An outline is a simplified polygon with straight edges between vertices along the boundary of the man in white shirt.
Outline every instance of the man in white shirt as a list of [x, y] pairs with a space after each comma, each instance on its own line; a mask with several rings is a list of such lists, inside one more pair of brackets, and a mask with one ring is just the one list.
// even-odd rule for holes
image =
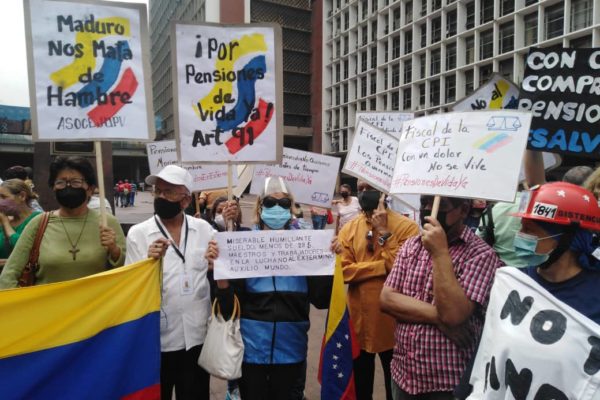
[[160, 312], [161, 352], [161, 399], [171, 399], [174, 386], [177, 400], [198, 399], [206, 399], [210, 398], [209, 383], [209, 374], [197, 365], [197, 361], [205, 338], [211, 303], [209, 285], [206, 275], [208, 270], [208, 263], [205, 257], [206, 249], [215, 232], [207, 222], [185, 215], [184, 211], [191, 201], [192, 176], [183, 168], [170, 164], [155, 175], [150, 175], [145, 180], [146, 184], [154, 186], [154, 205], [155, 215], [147, 220], [132, 227], [127, 235], [127, 264], [151, 257], [156, 259], [163, 257], [163, 278], [162, 303]]

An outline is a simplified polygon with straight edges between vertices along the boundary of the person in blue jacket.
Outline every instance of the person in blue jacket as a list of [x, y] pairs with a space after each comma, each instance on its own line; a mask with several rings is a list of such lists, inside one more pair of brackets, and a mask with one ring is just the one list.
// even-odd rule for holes
[[[301, 400], [306, 368], [310, 303], [321, 309], [327, 308], [329, 304], [332, 280], [331, 276], [295, 276], [291, 277], [272, 277], [252, 278], [228, 281], [224, 280], [217, 281], [218, 287], [217, 296], [224, 317], [228, 318], [233, 308], [234, 292], [241, 304], [241, 332], [245, 347], [241, 378], [239, 384], [242, 399], [247, 400], [269, 399], [278, 400]], [[255, 230], [282, 230], [291, 229], [294, 200], [283, 179], [279, 177], [266, 178], [264, 189], [257, 200]], [[218, 249], [214, 240], [207, 250], [207, 257], [217, 257]]]

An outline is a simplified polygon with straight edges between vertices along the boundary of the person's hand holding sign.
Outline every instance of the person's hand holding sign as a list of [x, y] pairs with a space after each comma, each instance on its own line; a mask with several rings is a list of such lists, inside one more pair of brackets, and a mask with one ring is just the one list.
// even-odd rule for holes
[[371, 223], [373, 230], [377, 232], [379, 236], [384, 236], [389, 233], [388, 224], [388, 216], [387, 211], [385, 207], [385, 199], [386, 195], [382, 192], [379, 201], [378, 206], [372, 213], [371, 219]]
[[448, 251], [448, 245], [446, 233], [438, 220], [430, 215], [424, 218], [427, 221], [422, 228], [421, 240], [426, 250], [434, 257], [438, 255], [446, 254]]

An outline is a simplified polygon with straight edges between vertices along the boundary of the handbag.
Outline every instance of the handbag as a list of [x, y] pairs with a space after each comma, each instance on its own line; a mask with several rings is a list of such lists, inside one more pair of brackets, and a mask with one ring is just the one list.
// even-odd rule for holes
[[219, 310], [215, 312], [217, 305], [217, 300], [213, 301], [212, 314], [209, 320], [207, 334], [197, 363], [210, 374], [221, 379], [232, 380], [240, 378], [242, 375], [241, 370], [244, 352], [244, 345], [240, 330], [240, 307], [238, 298], [234, 295], [234, 306], [232, 314], [229, 320], [225, 320]]
[[334, 223], [334, 219], [333, 214], [330, 208], [329, 210], [328, 208], [327, 213], [327, 224], [332, 224]]
[[36, 274], [39, 269], [38, 258], [39, 260], [39, 250], [42, 239], [49, 220], [49, 212], [44, 212], [41, 218], [32, 248], [31, 248], [28, 261], [22, 271], [19, 279], [18, 280], [18, 287], [34, 286], [36, 279]]

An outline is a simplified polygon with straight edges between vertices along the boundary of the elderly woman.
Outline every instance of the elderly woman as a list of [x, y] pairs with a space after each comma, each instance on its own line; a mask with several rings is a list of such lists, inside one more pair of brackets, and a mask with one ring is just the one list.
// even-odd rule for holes
[[[53, 190], [60, 206], [57, 210], [50, 212], [48, 222], [40, 245], [39, 268], [36, 274], [36, 284], [44, 284], [74, 279], [90, 275], [123, 265], [125, 257], [125, 239], [121, 227], [113, 216], [107, 214], [107, 226], [99, 226], [100, 214], [94, 210], [89, 209], [87, 205], [96, 185], [96, 180], [93, 168], [89, 161], [81, 157], [58, 158], [50, 164], [49, 185]], [[41, 219], [41, 215], [32, 219], [21, 235], [0, 276], [0, 288], [9, 288], [16, 287], [23, 269], [27, 262]]]
[[0, 267], [4, 265], [6, 259], [11, 253], [26, 225], [41, 212], [33, 210], [31, 203], [37, 197], [32, 191], [30, 186], [21, 179], [11, 179], [0, 183]]
[[[293, 276], [295, 277], [267, 277], [217, 281], [219, 288], [217, 295], [225, 317], [231, 313], [234, 293], [239, 299], [241, 306], [241, 331], [245, 346], [242, 374], [239, 384], [241, 396], [244, 400], [263, 399], [283, 400], [288, 399], [302, 399], [302, 393], [306, 371], [306, 363], [309, 322], [309, 307], [311, 303], [318, 308], [324, 308], [328, 306], [331, 289], [331, 276], [323, 277]], [[257, 201], [255, 212], [255, 230], [284, 230], [291, 229], [294, 199], [281, 177], [271, 177], [266, 179], [264, 188]], [[208, 260], [214, 260], [219, 252], [215, 241], [211, 241], [207, 253]]]

